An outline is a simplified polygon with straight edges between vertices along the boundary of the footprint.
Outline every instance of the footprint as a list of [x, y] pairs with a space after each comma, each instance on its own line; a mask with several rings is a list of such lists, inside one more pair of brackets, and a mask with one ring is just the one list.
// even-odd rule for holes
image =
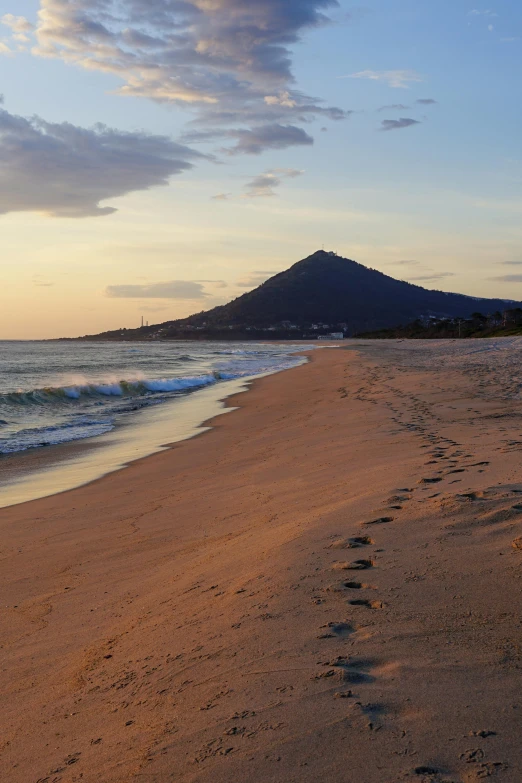
[[360, 606], [372, 609], [384, 609], [385, 605], [382, 601], [371, 601], [367, 599], [355, 599], [350, 601], [349, 600], [349, 604], [353, 606]]
[[369, 717], [375, 718], [382, 715], [386, 714], [388, 710], [384, 705], [376, 703], [364, 704], [358, 702], [357, 704], [360, 708], [363, 713]]
[[373, 586], [355, 581], [349, 581], [345, 583], [344, 582], [344, 587], [348, 589], [375, 589]]
[[384, 516], [386, 517], [381, 517], [363, 524], [368, 525], [385, 524], [394, 521], [394, 517], [390, 517]]
[[364, 704], [360, 702], [356, 702], [356, 705], [366, 717], [370, 719], [367, 728], [372, 731], [378, 730], [383, 727], [382, 719], [388, 711], [384, 705], [376, 703]]
[[351, 684], [367, 684], [375, 682], [375, 677], [370, 673], [374, 666], [374, 661], [363, 659], [349, 659], [340, 657], [324, 665], [338, 669], [342, 680]]
[[470, 736], [474, 736], [484, 738], [492, 737], [497, 735], [497, 732], [488, 730], [482, 730], [478, 731], [474, 731], [470, 732]]
[[508, 765], [502, 762], [489, 762], [480, 765], [476, 770], [474, 774], [475, 779], [482, 779], [491, 777], [496, 774], [496, 772], [502, 771], [508, 769]]
[[414, 769], [414, 773], [417, 775], [428, 775], [430, 776], [439, 775], [440, 771], [438, 768], [430, 766], [419, 766]]
[[350, 635], [356, 632], [357, 628], [350, 622], [330, 622], [325, 627], [329, 629], [332, 634], [336, 636], [345, 637]]
[[474, 749], [468, 750], [461, 754], [460, 759], [468, 763], [475, 763], [484, 759], [485, 755], [484, 750], [480, 749]]
[[375, 543], [369, 536], [356, 536], [358, 537], [353, 537], [349, 539], [350, 548], [355, 548], [372, 545]]
[[346, 570], [364, 570], [368, 569], [373, 568], [375, 564], [373, 560], [369, 559], [361, 559], [354, 561], [350, 564]]
[[455, 496], [457, 500], [469, 501], [474, 502], [480, 499], [479, 495], [475, 492], [468, 492], [470, 493], [466, 493], [458, 494]]
[[329, 545], [329, 548], [334, 549], [348, 549], [355, 548], [372, 545], [375, 543], [369, 536], [356, 536], [345, 539], [340, 539], [336, 541]]

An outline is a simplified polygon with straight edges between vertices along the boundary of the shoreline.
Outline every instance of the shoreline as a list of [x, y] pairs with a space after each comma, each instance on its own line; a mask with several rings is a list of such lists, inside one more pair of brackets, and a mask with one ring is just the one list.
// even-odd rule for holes
[[83, 487], [0, 511], [3, 644], [0, 649], [0, 768], [11, 783], [45, 780], [62, 783], [227, 783], [231, 780], [286, 783], [382, 783], [387, 780], [466, 783], [493, 775], [502, 783], [518, 783], [520, 716], [517, 699], [521, 637], [518, 576], [522, 552], [512, 542], [522, 536], [520, 462], [516, 428], [522, 402], [502, 398], [504, 353], [474, 354], [471, 370], [457, 355], [443, 363], [434, 349], [410, 350], [373, 349], [369, 357], [347, 346], [345, 351], [316, 351], [308, 364], [253, 381], [234, 416], [217, 418], [204, 438], [193, 437]]
[[[0, 509], [71, 491], [129, 467], [133, 463], [170, 449], [176, 444], [203, 434], [213, 427], [213, 422], [220, 416], [235, 410], [235, 406], [227, 401], [246, 393], [256, 381], [277, 373], [299, 368], [304, 362], [294, 367], [221, 382], [213, 386], [197, 390], [176, 400], [168, 401], [161, 406], [140, 411], [137, 419], [131, 418], [105, 434], [58, 445], [18, 452], [0, 458]], [[308, 362], [315, 351], [290, 353], [289, 356], [304, 357]], [[158, 431], [160, 427], [170, 429], [169, 440], [163, 440]], [[121, 438], [122, 433], [130, 432], [128, 440]], [[169, 410], [174, 412], [173, 418], [169, 419]], [[132, 450], [140, 453], [133, 457]]]
[[[13, 476], [1, 487], [3, 495], [0, 508], [6, 508], [73, 491], [125, 469], [134, 463], [170, 449], [177, 443], [205, 433], [209, 427], [208, 422], [233, 410], [226, 403], [229, 398], [247, 392], [249, 379], [223, 382], [221, 386], [197, 391], [192, 394], [210, 398], [207, 402], [208, 409], [217, 408], [206, 418], [196, 413], [201, 399], [192, 399], [193, 395], [188, 395], [180, 400], [166, 402], [159, 411], [154, 409], [138, 412], [142, 420], [121, 424], [109, 433], [67, 443], [16, 453], [7, 457], [5, 474]], [[180, 403], [195, 408], [187, 426], [186, 421], [180, 422], [179, 436], [163, 443], [160, 437], [142, 438], [148, 422], [142, 419], [149, 419], [149, 429], [158, 431], [154, 419], [159, 419], [160, 425], [170, 409]], [[130, 441], [124, 439], [120, 448], [120, 435], [126, 431], [133, 433]], [[226, 385], [243, 387], [238, 391], [226, 392]], [[142, 454], [136, 457], [131, 454], [133, 443]]]

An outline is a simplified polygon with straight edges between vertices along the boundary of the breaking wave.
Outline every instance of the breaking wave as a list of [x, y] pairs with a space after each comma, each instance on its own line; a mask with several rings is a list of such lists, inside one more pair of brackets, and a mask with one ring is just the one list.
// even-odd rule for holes
[[[121, 416], [189, 394], [218, 383], [283, 370], [300, 364], [303, 360], [282, 350], [257, 346], [197, 346], [193, 353], [180, 352], [177, 346], [140, 347], [75, 345], [73, 353], [69, 345], [43, 347], [36, 344], [24, 346], [25, 362], [20, 362], [20, 349], [13, 350], [14, 360], [0, 369], [0, 425], [0, 454], [8, 455], [21, 451], [95, 437], [109, 432], [119, 425]], [[132, 360], [122, 359], [123, 354], [133, 354]], [[295, 346], [296, 353], [305, 346]]]
[[97, 398], [121, 397], [138, 397], [148, 394], [185, 391], [198, 388], [212, 384], [219, 380], [219, 372], [208, 375], [192, 377], [181, 377], [169, 379], [155, 379], [123, 380], [116, 382], [97, 382], [58, 387], [50, 387], [25, 391], [19, 391], [0, 395], [0, 405], [14, 405], [18, 406], [31, 405], [62, 404], [80, 400], [93, 400]]

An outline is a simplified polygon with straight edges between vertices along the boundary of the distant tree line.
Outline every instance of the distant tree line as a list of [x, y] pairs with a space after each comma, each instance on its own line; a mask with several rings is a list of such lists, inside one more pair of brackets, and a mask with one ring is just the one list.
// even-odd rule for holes
[[355, 336], [359, 338], [388, 339], [404, 338], [409, 339], [457, 339], [515, 335], [522, 334], [522, 308], [517, 307], [486, 314], [475, 312], [468, 318], [447, 318], [427, 317], [418, 319], [406, 325], [402, 325], [392, 328], [360, 333]]

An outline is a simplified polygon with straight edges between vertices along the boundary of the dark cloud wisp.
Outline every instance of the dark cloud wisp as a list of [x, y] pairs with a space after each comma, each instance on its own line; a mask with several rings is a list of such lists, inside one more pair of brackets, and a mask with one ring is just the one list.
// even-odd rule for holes
[[428, 281], [432, 281], [444, 279], [450, 277], [455, 276], [455, 273], [447, 272], [443, 272], [439, 273], [434, 273], [416, 276], [407, 278], [411, 281], [419, 282], [423, 281], [427, 282]]
[[397, 120], [386, 119], [382, 121], [380, 131], [389, 131], [401, 129], [410, 127], [415, 125], [420, 124], [420, 121], [410, 118], [401, 118]]
[[293, 125], [282, 125], [278, 123], [273, 123], [240, 129], [216, 129], [205, 131], [196, 130], [187, 132], [183, 136], [183, 142], [194, 144], [227, 139], [236, 141], [232, 146], [222, 147], [220, 151], [227, 155], [249, 154], [257, 155], [267, 150], [281, 150], [293, 146], [312, 146], [315, 140], [301, 128]]
[[388, 104], [390, 105], [385, 105], [377, 109], [378, 112], [389, 111], [404, 111], [409, 109], [410, 107], [406, 105], [402, 104]]
[[227, 152], [231, 154], [259, 154], [265, 150], [270, 149], [282, 150], [292, 146], [306, 146], [314, 144], [313, 138], [302, 129], [291, 125], [273, 124], [275, 125], [265, 125], [255, 129], [249, 130], [232, 131], [229, 135], [237, 139], [236, 144]]
[[522, 274], [509, 274], [507, 275], [491, 277], [490, 280], [495, 281], [501, 282], [518, 283], [522, 283]]
[[285, 179], [292, 179], [302, 175], [302, 171], [294, 169], [281, 168], [269, 170], [255, 177], [247, 183], [244, 195], [244, 198], [250, 198], [271, 197], [276, 195], [275, 189], [279, 187]]

